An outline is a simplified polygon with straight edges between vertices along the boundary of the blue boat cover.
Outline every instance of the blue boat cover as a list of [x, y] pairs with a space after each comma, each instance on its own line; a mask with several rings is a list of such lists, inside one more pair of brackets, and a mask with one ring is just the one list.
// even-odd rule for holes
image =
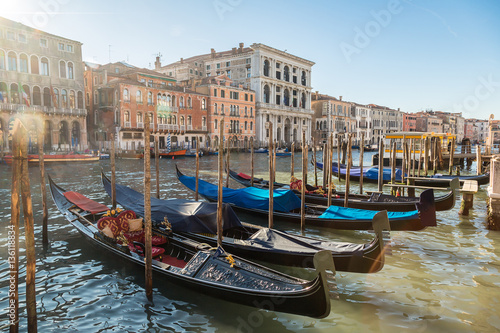
[[[213, 203], [191, 201], [182, 199], [164, 200], [151, 197], [151, 215], [153, 223], [160, 223], [164, 221], [165, 215], [171, 224], [173, 232], [183, 232], [204, 233], [217, 234], [217, 204]], [[144, 216], [144, 196], [143, 194], [123, 185], [116, 184], [116, 199], [118, 203], [126, 209], [132, 210], [139, 216]], [[241, 226], [241, 222], [230, 206], [226, 204], [222, 208], [223, 220], [223, 229], [225, 230]], [[103, 184], [105, 189], [109, 196], [111, 196], [111, 185], [108, 178], [103, 177]]]
[[[265, 210], [269, 210], [269, 190], [252, 187], [250, 187], [239, 189], [232, 189], [224, 187], [223, 190], [223, 202], [233, 204], [240, 207]], [[294, 209], [301, 207], [301, 201], [293, 191], [289, 190], [280, 190], [278, 189], [273, 191], [273, 211], [288, 212]], [[201, 195], [211, 200], [216, 201], [218, 197], [218, 187], [215, 185], [199, 179], [198, 191]], [[194, 191], [195, 191], [195, 178], [183, 175], [179, 175], [179, 179], [185, 186]]]
[[[374, 180], [378, 180], [378, 167], [363, 167], [363, 178]], [[383, 168], [383, 181], [391, 181], [391, 168]], [[350, 175], [356, 177], [360, 177], [361, 172], [361, 168], [358, 166], [354, 167], [351, 167], [350, 171]], [[402, 170], [396, 167], [395, 177], [396, 175], [396, 181], [401, 181]], [[338, 169], [336, 162], [332, 166], [332, 172], [337, 175]], [[341, 175], [346, 175], [346, 170], [345, 166], [341, 164], [340, 171]], [[319, 168], [323, 169], [323, 163], [317, 162]]]
[[[377, 211], [364, 210], [364, 209], [347, 208], [338, 206], [331, 206], [318, 218], [331, 219], [356, 220], [372, 220]], [[418, 209], [413, 211], [405, 212], [387, 212], [389, 220], [410, 219], [414, 218], [418, 218], [419, 214]]]

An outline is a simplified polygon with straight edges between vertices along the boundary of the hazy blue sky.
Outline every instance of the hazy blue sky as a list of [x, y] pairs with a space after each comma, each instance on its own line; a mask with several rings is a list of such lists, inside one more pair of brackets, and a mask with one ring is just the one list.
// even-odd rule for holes
[[492, 113], [500, 117], [500, 1], [431, 0], [395, 1], [304, 1], [288, 0], [272, 1], [251, 0], [162, 1], [28, 0], [22, 1], [0, 0], [0, 15], [29, 25], [42, 30], [83, 42], [83, 59], [99, 63], [124, 60], [136, 66], [149, 67], [153, 64], [155, 54], [161, 52], [163, 65], [198, 54], [209, 53], [211, 48], [221, 51], [230, 49], [242, 41], [247, 46], [253, 43], [263, 43], [315, 62], [312, 74], [313, 90], [365, 104], [374, 103], [413, 112], [429, 108], [442, 111], [463, 112], [465, 116], [485, 119]]

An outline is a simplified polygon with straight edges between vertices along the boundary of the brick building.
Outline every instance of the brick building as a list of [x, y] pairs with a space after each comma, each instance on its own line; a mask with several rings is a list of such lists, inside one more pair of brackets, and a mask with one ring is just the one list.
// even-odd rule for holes
[[224, 119], [224, 136], [226, 140], [230, 138], [231, 147], [236, 148], [249, 148], [250, 138], [255, 139], [255, 92], [246, 88], [241, 84], [236, 84], [224, 74], [216, 77], [208, 77], [196, 82], [195, 90], [198, 92], [208, 96], [208, 127], [207, 146], [215, 148], [218, 144], [220, 131], [219, 126], [221, 120]]
[[198, 140], [203, 146], [207, 136], [207, 114], [208, 96], [196, 92], [185, 87], [177, 86], [174, 78], [143, 68], [139, 68], [121, 62], [104, 65], [94, 65], [87, 63], [85, 79], [86, 85], [86, 97], [89, 103], [89, 127], [91, 134], [91, 144], [98, 148], [109, 147], [110, 133], [116, 133], [117, 149], [136, 151], [143, 149], [144, 143], [143, 133], [145, 116], [149, 115], [151, 134], [159, 136], [159, 144], [161, 149], [166, 148], [169, 136], [171, 143], [171, 149], [195, 147]]

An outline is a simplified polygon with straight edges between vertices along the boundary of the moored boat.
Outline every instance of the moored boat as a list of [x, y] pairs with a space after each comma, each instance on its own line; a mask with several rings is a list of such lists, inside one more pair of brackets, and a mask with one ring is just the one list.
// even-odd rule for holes
[[[375, 232], [375, 238], [366, 244], [329, 241], [296, 235], [273, 229], [266, 228], [246, 223], [242, 223], [229, 207], [225, 204], [223, 246], [228, 252], [251, 259], [269, 262], [275, 264], [290, 266], [312, 268], [314, 254], [320, 250], [328, 250], [331, 254], [337, 271], [344, 271], [362, 273], [371, 273], [379, 271], [384, 265], [384, 245], [388, 239], [390, 227], [385, 213], [381, 213], [373, 218], [373, 228]], [[205, 218], [196, 223], [204, 223], [207, 229], [203, 233], [187, 232], [184, 225], [172, 225], [173, 231], [191, 239], [214, 246], [217, 241], [211, 225], [207, 222], [206, 217], [215, 215], [216, 211], [210, 211], [208, 207], [204, 207], [202, 214]], [[123, 185], [116, 184], [116, 199], [121, 206], [136, 211], [139, 215], [143, 215], [143, 194]], [[161, 217], [182, 209], [174, 200], [166, 200], [154, 199], [152, 211], [154, 225], [162, 221]], [[107, 193], [111, 196], [111, 187], [110, 180], [102, 173], [103, 184]]]
[[[318, 275], [310, 281], [296, 278], [273, 270], [227, 253], [220, 247], [212, 249], [210, 247], [178, 235], [165, 232], [163, 235], [153, 234], [153, 271], [170, 282], [225, 300], [249, 306], [269, 309], [268, 304], [273, 304], [272, 311], [284, 312], [318, 318], [326, 317], [330, 312], [330, 301], [326, 278], [326, 269], [334, 270], [330, 254], [325, 251], [318, 252], [313, 258]], [[130, 241], [127, 246], [121, 238], [129, 240], [130, 233], [125, 225], [129, 225], [131, 217], [135, 222], [133, 210], [118, 214], [116, 225], [123, 226], [118, 238], [113, 238], [104, 234], [101, 226], [112, 217], [107, 217], [109, 208], [87, 198], [77, 192], [68, 192], [58, 186], [49, 178], [51, 194], [57, 207], [70, 223], [93, 244], [98, 246], [107, 254], [124, 259], [140, 266], [144, 266], [144, 245], [139, 241]], [[196, 220], [193, 214], [176, 216], [180, 219]]]
[[[362, 209], [348, 208], [333, 206], [328, 207], [322, 206], [307, 205], [305, 216], [306, 225], [350, 230], [372, 230], [371, 221], [376, 212]], [[416, 210], [405, 212], [388, 212], [389, 221], [391, 230], [420, 230], [429, 226], [436, 226], [436, 217], [433, 190], [429, 189], [421, 193], [419, 202], [415, 203]], [[235, 212], [246, 214], [266, 220], [269, 215], [269, 189], [249, 188], [241, 189], [233, 189], [223, 188], [223, 201], [231, 204]], [[274, 190], [273, 199], [274, 203], [273, 210], [273, 221], [287, 222], [301, 224], [300, 206], [302, 202], [291, 190]], [[198, 193], [210, 201], [216, 201], [218, 194], [217, 186], [198, 179]], [[187, 187], [194, 191], [194, 177], [187, 177], [178, 170], [177, 174], [180, 181]], [[247, 189], [252, 189], [252, 191], [242, 191]]]
[[[401, 212], [411, 211], [415, 209], [415, 203], [421, 200], [417, 197], [396, 196], [380, 193], [373, 193], [369, 195], [357, 194], [349, 194], [348, 201], [349, 207], [370, 210], [378, 210], [376, 211], [387, 210]], [[443, 211], [452, 209], [455, 205], [459, 184], [458, 177], [449, 182], [450, 191], [445, 194], [434, 199], [436, 211]], [[318, 188], [307, 184], [305, 198], [306, 204], [327, 205], [328, 199], [326, 193], [321, 193]], [[251, 176], [243, 173], [237, 173], [229, 168], [229, 176], [242, 185], [249, 187], [251, 186]], [[331, 205], [340, 206], [344, 206], [345, 192], [332, 191]], [[268, 188], [269, 184], [268, 180], [254, 177], [253, 187]], [[274, 188], [289, 189], [291, 184], [278, 183], [274, 182]], [[300, 197], [301, 192], [293, 188], [293, 192]]]

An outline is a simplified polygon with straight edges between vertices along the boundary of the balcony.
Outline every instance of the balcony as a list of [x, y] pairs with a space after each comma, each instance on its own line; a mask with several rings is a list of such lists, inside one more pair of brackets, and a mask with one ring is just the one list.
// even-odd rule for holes
[[207, 126], [202, 126], [202, 131], [207, 131]]
[[261, 108], [265, 108], [279, 110], [294, 112], [306, 114], [311, 114], [311, 116], [314, 112], [312, 111], [314, 110], [297, 107], [294, 107], [290, 106], [273, 104], [269, 103], [257, 102], [255, 107]]
[[187, 125], [187, 131], [192, 131], [193, 130], [193, 126], [191, 125]]
[[137, 124], [137, 128], [144, 128], [144, 123], [142, 122], [138, 122]]
[[87, 116], [87, 109], [67, 108], [59, 108], [43, 106], [33, 105], [29, 107], [26, 105], [22, 104], [0, 103], [0, 109], [5, 110], [16, 112], [22, 112], [43, 113], [49, 115], [59, 114], [64, 115], [83, 116]]
[[129, 120], [128, 122], [124, 122], [124, 127], [127, 128], [131, 128], [131, 123]]
[[178, 113], [180, 108], [171, 106], [164, 105], [156, 105], [156, 109], [157, 113]]

